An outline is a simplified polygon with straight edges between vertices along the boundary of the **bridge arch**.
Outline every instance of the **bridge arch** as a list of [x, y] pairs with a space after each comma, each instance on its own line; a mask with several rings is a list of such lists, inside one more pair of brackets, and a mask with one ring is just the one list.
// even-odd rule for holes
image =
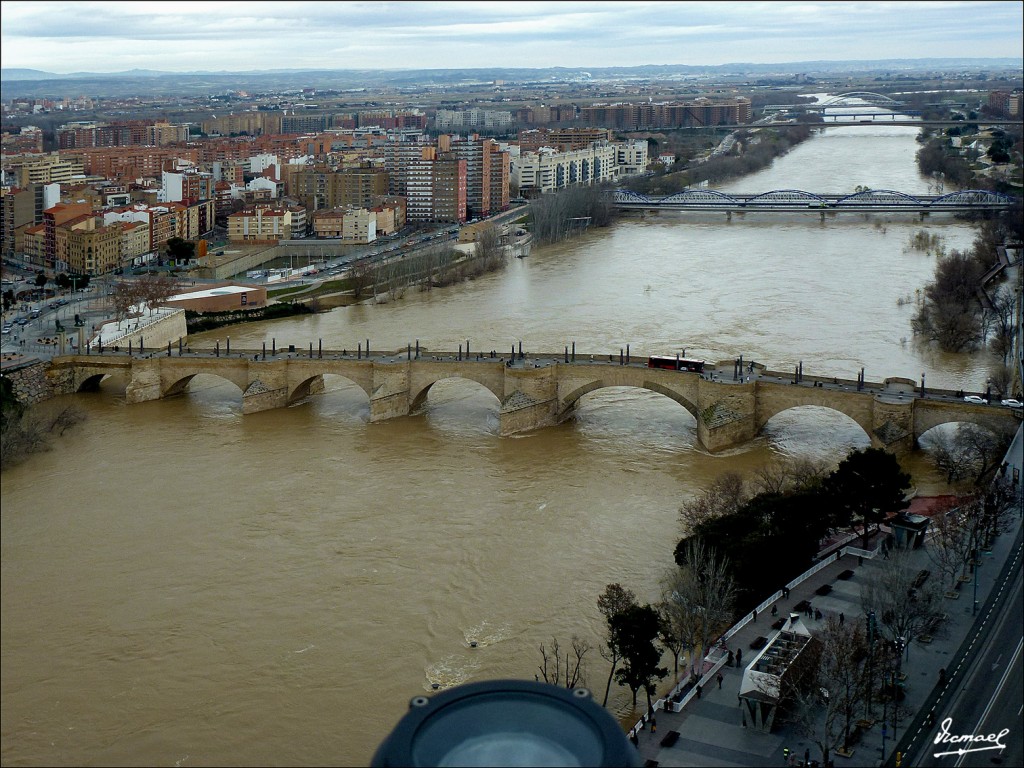
[[691, 202], [717, 202], [733, 204], [737, 204], [740, 202], [738, 198], [723, 192], [717, 190], [707, 189], [686, 189], [677, 193], [661, 198], [658, 203], [677, 203], [679, 204]]
[[644, 195], [629, 190], [621, 189], [615, 191], [613, 195], [614, 202], [631, 203], [642, 203], [646, 204], [651, 202], [650, 198]]
[[880, 203], [910, 203], [924, 206], [925, 202], [910, 194], [894, 190], [880, 189], [870, 189], [853, 193], [837, 199], [835, 204], [875, 202]]
[[410, 387], [410, 412], [414, 412], [422, 408], [432, 387], [439, 381], [462, 379], [477, 384], [493, 394], [499, 405], [502, 401], [505, 394], [491, 382], [487, 380], [484, 376], [476, 377], [464, 371], [459, 373], [445, 374], [433, 376], [425, 381], [419, 381], [414, 385]]
[[828, 390], [816, 389], [809, 392], [801, 391], [801, 402], [794, 402], [782, 392], [780, 397], [764, 396], [759, 398], [755, 422], [755, 434], [760, 434], [766, 425], [774, 416], [793, 409], [810, 406], [822, 408], [842, 414], [853, 421], [871, 438], [873, 425], [870, 399], [839, 397], [831, 397]]
[[987, 190], [970, 189], [956, 191], [942, 195], [931, 202], [931, 206], [940, 206], [944, 204], [976, 204], [980, 203], [987, 204], [999, 203], [1012, 204], [1016, 200], [1011, 196]]
[[1008, 409], [994, 406], [978, 405], [966, 412], [963, 408], [948, 408], [936, 407], [931, 404], [919, 403], [914, 412], [914, 433], [917, 441], [936, 427], [945, 425], [968, 424], [981, 428], [1001, 438], [1011, 437], [1015, 433], [1021, 418]]
[[244, 393], [246, 389], [245, 385], [241, 384], [232, 377], [216, 370], [200, 369], [177, 375], [168, 385], [161, 387], [160, 398], [176, 396], [184, 393], [187, 387], [194, 377], [198, 375], [205, 375], [221, 379], [235, 385], [239, 390], [240, 393]]
[[800, 190], [790, 189], [784, 189], [782, 190], [774, 190], [762, 193], [752, 197], [747, 200], [748, 204], [754, 204], [766, 202], [814, 202], [827, 205], [828, 201], [824, 198], [816, 194]]
[[670, 388], [661, 385], [653, 381], [644, 381], [642, 385], [625, 385], [617, 383], [609, 383], [597, 378], [578, 387], [559, 399], [557, 418], [561, 420], [568, 417], [576, 407], [581, 398], [590, 393], [600, 390], [614, 387], [618, 388], [622, 387], [647, 390], [664, 396], [677, 403], [687, 410], [698, 421], [698, 409], [689, 399]]
[[326, 370], [322, 372], [307, 375], [293, 383], [289, 383], [287, 398], [287, 403], [292, 403], [317, 393], [322, 390], [325, 376], [336, 377], [350, 383], [362, 391], [369, 398], [371, 394], [362, 383], [344, 374]]
[[857, 101], [888, 106], [897, 106], [902, 104], [902, 103], [886, 95], [873, 92], [861, 91], [855, 91], [832, 96], [818, 103], [819, 106], [858, 106], [850, 102]]
[[774, 438], [783, 452], [799, 454], [804, 451], [812, 452], [817, 456], [826, 456], [838, 460], [848, 451], [871, 446], [874, 442], [870, 433], [859, 419], [831, 405], [800, 404], [780, 409], [758, 428], [758, 433]]

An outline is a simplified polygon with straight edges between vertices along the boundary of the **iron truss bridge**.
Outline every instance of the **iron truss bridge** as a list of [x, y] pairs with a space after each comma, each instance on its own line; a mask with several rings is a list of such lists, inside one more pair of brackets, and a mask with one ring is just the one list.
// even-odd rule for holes
[[758, 194], [737, 194], [708, 189], [688, 189], [670, 196], [652, 197], [625, 190], [617, 190], [612, 193], [615, 207], [624, 210], [720, 211], [727, 212], [853, 212], [857, 213], [876, 212], [953, 213], [1006, 210], [1019, 202], [1015, 197], [985, 190], [964, 190], [941, 195], [914, 195], [892, 190], [866, 190], [850, 194], [822, 194], [796, 190], [775, 190]]

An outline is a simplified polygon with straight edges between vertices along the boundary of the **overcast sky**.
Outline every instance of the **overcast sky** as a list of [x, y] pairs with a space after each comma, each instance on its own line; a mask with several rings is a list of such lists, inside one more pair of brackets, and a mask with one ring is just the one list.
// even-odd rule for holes
[[77, 71], [114, 72], [137, 68], [176, 71], [285, 69], [539, 67], [587, 67], [656, 64], [710, 65], [739, 62], [762, 63], [826, 60], [956, 57], [1024, 57], [1024, 4], [1020, 0], [945, 2], [784, 2], [434, 2], [47, 2], [6, 0], [0, 4], [0, 56], [3, 68], [29, 68], [64, 74]]

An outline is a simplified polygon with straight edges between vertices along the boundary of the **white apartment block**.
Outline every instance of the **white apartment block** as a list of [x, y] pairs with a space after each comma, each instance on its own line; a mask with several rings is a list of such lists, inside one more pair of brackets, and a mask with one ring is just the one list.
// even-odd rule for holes
[[545, 193], [572, 186], [597, 184], [614, 181], [619, 174], [618, 146], [595, 143], [589, 148], [565, 152], [558, 152], [549, 148], [542, 148], [537, 152], [521, 153], [518, 158], [512, 157], [511, 180], [522, 192], [529, 190]]
[[462, 111], [438, 110], [435, 116], [435, 124], [438, 129], [482, 127], [487, 128], [499, 128], [509, 125], [513, 122], [512, 113], [508, 111], [482, 110], [477, 108]]
[[614, 144], [617, 150], [617, 161], [619, 168], [619, 176], [637, 175], [645, 171], [648, 164], [648, 143], [644, 139]]

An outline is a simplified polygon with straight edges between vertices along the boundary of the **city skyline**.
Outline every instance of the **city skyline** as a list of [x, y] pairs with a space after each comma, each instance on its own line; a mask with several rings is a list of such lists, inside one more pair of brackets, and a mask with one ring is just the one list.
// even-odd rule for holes
[[104, 2], [31, 2], [4, 0], [0, 36], [3, 68], [35, 69], [61, 74], [149, 69], [173, 72], [303, 69], [448, 69], [498, 67], [600, 67], [604, 66], [762, 64], [821, 61], [939, 58], [1024, 58], [1024, 4], [1017, 2], [775, 2], [771, 3], [639, 2], [556, 3], [456, 2], [365, 3], [173, 2], [145, 6]]

